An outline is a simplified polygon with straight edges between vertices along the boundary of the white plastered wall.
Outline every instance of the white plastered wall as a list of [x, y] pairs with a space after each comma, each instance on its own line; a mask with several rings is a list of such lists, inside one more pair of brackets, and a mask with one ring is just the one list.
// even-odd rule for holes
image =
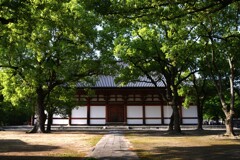
[[161, 119], [158, 118], [161, 118], [161, 106], [145, 106], [145, 110], [146, 124], [161, 124]]
[[87, 106], [79, 106], [75, 107], [72, 111], [72, 117], [73, 119], [71, 120], [71, 124], [75, 125], [76, 124], [87, 124]]
[[127, 106], [127, 123], [130, 124], [143, 124], [143, 106]]
[[[91, 106], [90, 109], [90, 124], [95, 124], [97, 125], [102, 124], [106, 124], [106, 106]], [[92, 119], [93, 118], [95, 119]]]
[[[54, 114], [53, 116], [53, 120], [52, 124], [57, 125], [68, 125], [68, 118], [63, 118], [63, 116], [62, 115]], [[47, 121], [46, 122], [47, 124]]]
[[[194, 105], [187, 107], [189, 108], [182, 107], [182, 120], [183, 124], [196, 124], [198, 123], [197, 118], [198, 117], [197, 112], [197, 106], [192, 106]], [[194, 117], [196, 118], [193, 118]]]
[[164, 120], [164, 124], [169, 124], [170, 122], [170, 118], [172, 114], [173, 111], [171, 106], [164, 106], [164, 118], [167, 118], [165, 119]]

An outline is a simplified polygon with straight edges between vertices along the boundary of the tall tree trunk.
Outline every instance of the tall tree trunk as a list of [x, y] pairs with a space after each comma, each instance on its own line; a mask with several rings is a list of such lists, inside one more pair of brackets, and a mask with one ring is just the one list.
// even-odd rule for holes
[[34, 126], [35, 116], [36, 115], [31, 115], [31, 124], [29, 125]]
[[198, 96], [197, 105], [197, 109], [198, 121], [197, 130], [203, 130], [203, 126], [202, 128], [203, 122], [203, 107], [201, 103], [200, 102], [199, 98]]
[[225, 115], [226, 120], [225, 118], [226, 133], [223, 135], [230, 136], [235, 136], [235, 134], [233, 128], [233, 118], [234, 112], [233, 103], [231, 106], [231, 103], [229, 108], [225, 101], [224, 96], [221, 92], [219, 95], [220, 96], [220, 100], [222, 105], [222, 109]]
[[235, 136], [235, 134], [233, 128], [233, 117], [229, 112], [227, 117], [226, 115], [225, 125], [226, 129], [226, 133], [223, 135], [230, 136]]
[[[165, 98], [167, 102], [172, 102], [172, 91], [170, 85], [168, 85], [165, 87], [167, 88]], [[170, 121], [168, 127], [168, 131], [172, 132], [174, 128], [174, 113], [172, 112], [170, 119]], [[170, 84], [170, 83], [169, 79], [168, 82], [167, 80], [168, 84]]]
[[203, 113], [202, 108], [204, 107], [200, 106], [197, 106], [197, 110], [198, 114], [197, 112], [198, 116], [198, 121], [197, 130], [203, 130]]
[[46, 132], [49, 133], [51, 132], [51, 127], [53, 120], [53, 112], [48, 112], [48, 116], [47, 127]]
[[193, 86], [195, 90], [196, 94], [196, 99], [197, 97], [196, 101], [197, 109], [198, 121], [197, 130], [203, 130], [203, 105], [206, 97], [205, 86], [206, 82], [206, 78], [204, 76], [203, 82], [200, 89], [198, 86], [197, 81], [195, 74], [192, 75], [193, 81]]
[[[235, 61], [236, 57], [229, 57], [227, 58], [229, 66], [230, 72], [229, 80], [230, 96], [230, 104], [229, 106], [227, 105], [223, 91], [222, 77], [221, 73], [218, 72], [218, 66], [215, 62], [215, 52], [213, 48], [212, 49], [212, 61], [214, 74], [212, 71], [212, 76], [214, 80], [215, 85], [217, 89], [220, 100], [222, 107], [222, 109], [225, 115], [226, 119], [225, 121], [226, 131], [225, 135], [228, 136], [235, 136], [235, 134], [233, 128], [233, 124], [234, 106], [235, 100], [234, 87], [235, 72], [234, 59]], [[218, 79], [215, 78], [215, 74], [217, 73], [218, 75]], [[212, 37], [211, 36], [211, 40], [214, 44], [214, 41]]]
[[230, 87], [230, 96], [231, 96], [230, 100], [230, 104], [229, 108], [228, 105], [226, 103], [221, 86], [220, 84], [220, 88], [217, 90], [221, 91], [219, 93], [220, 100], [223, 108], [222, 108], [226, 118], [225, 121], [226, 131], [225, 135], [228, 136], [235, 136], [235, 134], [233, 128], [233, 124], [234, 106], [235, 101], [234, 84], [234, 65], [231, 58], [228, 59], [228, 60], [230, 68], [230, 73], [231, 73], [229, 77]]
[[170, 122], [168, 127], [168, 131], [172, 132], [173, 131], [174, 123], [174, 113], [172, 111], [172, 114], [170, 118]]
[[37, 99], [36, 112], [35, 110], [36, 114], [36, 121], [33, 128], [29, 133], [45, 133], [45, 128], [46, 114], [44, 113], [45, 107], [44, 103], [45, 95], [43, 90], [42, 87], [38, 87], [36, 91], [37, 93]]
[[179, 98], [177, 90], [177, 88], [175, 85], [173, 88], [173, 96], [172, 105], [174, 117], [174, 132], [177, 133], [181, 133], [180, 121], [179, 108]]
[[225, 123], [226, 131], [224, 135], [227, 136], [235, 136], [235, 134], [233, 128], [233, 118], [234, 112], [233, 107], [230, 107], [228, 110], [228, 107], [223, 98], [222, 97], [224, 95], [221, 95], [221, 101], [223, 107], [223, 111], [225, 115], [226, 119], [225, 118]]
[[177, 133], [181, 133], [180, 121], [179, 110], [178, 106], [176, 105], [173, 106], [174, 120], [174, 132]]

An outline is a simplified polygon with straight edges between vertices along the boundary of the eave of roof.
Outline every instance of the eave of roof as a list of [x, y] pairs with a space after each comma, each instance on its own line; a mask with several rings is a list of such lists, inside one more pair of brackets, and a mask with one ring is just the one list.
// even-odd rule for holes
[[[96, 81], [95, 85], [89, 86], [88, 87], [95, 88], [151, 88], [156, 87], [152, 82], [151, 84], [150, 80], [145, 77], [141, 78], [141, 81], [135, 82], [131, 82], [125, 85], [120, 85], [115, 83], [114, 78], [113, 76], [109, 76], [101, 75], [103, 76], [99, 76], [97, 81]], [[163, 82], [159, 81], [161, 82], [157, 82], [157, 87], [161, 88], [164, 87], [165, 87]], [[77, 86], [78, 88], [82, 88], [87, 87], [80, 83], [78, 83]]]

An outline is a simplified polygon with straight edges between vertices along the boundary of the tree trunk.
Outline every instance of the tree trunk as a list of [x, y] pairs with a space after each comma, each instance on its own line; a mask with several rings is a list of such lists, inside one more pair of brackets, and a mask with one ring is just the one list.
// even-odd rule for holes
[[198, 113], [198, 121], [197, 130], [203, 130], [203, 125], [202, 127], [203, 123], [203, 118], [202, 109], [199, 108], [200, 106], [197, 107]]
[[173, 96], [172, 105], [174, 117], [174, 132], [177, 133], [181, 133], [180, 121], [179, 108], [179, 98], [177, 90], [177, 86], [174, 86], [173, 89], [173, 94], [174, 92]]
[[231, 73], [229, 77], [230, 87], [230, 95], [231, 93], [230, 106], [228, 110], [228, 108], [225, 104], [224, 102], [223, 105], [224, 103], [223, 108], [223, 110], [225, 114], [226, 118], [225, 124], [226, 128], [226, 132], [225, 135], [230, 136], [235, 136], [235, 134], [233, 128], [233, 120], [234, 110], [235, 100], [234, 85], [235, 73], [235, 69], [234, 65], [233, 60], [234, 59], [230, 58], [228, 60], [230, 68], [230, 73]]
[[[165, 86], [167, 87], [166, 94], [166, 101], [168, 101], [172, 102], [173, 97], [172, 96], [172, 90], [170, 86], [170, 85]], [[168, 127], [168, 131], [173, 132], [174, 128], [174, 114], [172, 111], [172, 114], [170, 118], [170, 121]], [[169, 79], [168, 81], [167, 81], [169, 85], [170, 83]]]
[[235, 134], [233, 128], [233, 122], [232, 118], [226, 118], [225, 125], [226, 129], [226, 133], [223, 135], [230, 136], [235, 136]]
[[51, 132], [51, 127], [53, 120], [53, 112], [48, 112], [48, 116], [47, 127], [46, 132], [49, 133]]
[[31, 118], [31, 126], [34, 126], [35, 116], [36, 115], [32, 115]]
[[170, 118], [170, 122], [168, 127], [168, 131], [172, 131], [171, 132], [173, 131], [174, 123], [174, 115], [173, 112]]
[[223, 92], [221, 86], [220, 87], [219, 92], [220, 100], [223, 108], [222, 108], [226, 118], [225, 120], [226, 132], [224, 135], [229, 136], [235, 136], [235, 134], [233, 128], [233, 121], [234, 109], [235, 101], [234, 84], [234, 72], [235, 68], [233, 62], [234, 61], [230, 58], [228, 59], [230, 68], [230, 73], [231, 73], [229, 77], [230, 87], [230, 96], [231, 94], [230, 102], [230, 106], [228, 107], [224, 98]]
[[35, 110], [36, 114], [36, 121], [33, 128], [29, 133], [45, 133], [45, 126], [46, 116], [44, 112], [45, 108], [44, 103], [45, 95], [43, 90], [42, 87], [38, 87], [36, 91], [37, 93], [37, 99], [36, 112]]
[[222, 109], [224, 113], [226, 118], [225, 121], [226, 133], [223, 135], [228, 136], [235, 136], [235, 134], [233, 128], [233, 120], [234, 110], [233, 106], [228, 108], [228, 107], [223, 98], [223, 96], [221, 93], [220, 96], [221, 103], [223, 107]]
[[174, 105], [173, 107], [174, 121], [174, 132], [177, 133], [181, 133], [180, 121], [179, 110], [177, 105]]
[[227, 104], [225, 102], [222, 94], [220, 94], [220, 100], [223, 107], [222, 109], [224, 113], [226, 118], [225, 121], [226, 133], [223, 135], [228, 136], [235, 136], [235, 134], [233, 128], [233, 120], [234, 110], [233, 105], [230, 105], [229, 110]]
[[233, 128], [233, 112], [231, 111], [228, 112], [224, 111], [224, 112], [226, 116], [225, 122], [226, 132], [224, 135], [227, 136], [231, 136], [229, 137], [234, 136], [235, 136], [235, 134]]
[[201, 131], [202, 129], [203, 131], [203, 105], [206, 97], [205, 86], [206, 82], [206, 78], [204, 76], [203, 82], [200, 89], [199, 89], [196, 78], [195, 74], [192, 75], [193, 79], [193, 86], [195, 90], [196, 94], [196, 99], [197, 97], [196, 101], [197, 109], [198, 121], [197, 130]]
[[203, 122], [203, 107], [198, 101], [197, 105], [197, 109], [198, 119], [198, 123], [197, 130], [203, 130], [203, 126], [202, 128]]

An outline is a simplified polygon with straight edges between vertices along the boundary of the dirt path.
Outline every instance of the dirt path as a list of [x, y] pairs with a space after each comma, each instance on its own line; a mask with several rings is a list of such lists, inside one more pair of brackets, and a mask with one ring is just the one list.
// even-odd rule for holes
[[108, 160], [139, 160], [139, 159], [135, 152], [131, 151], [132, 147], [130, 143], [124, 136], [121, 132], [109, 132], [109, 133], [103, 136], [103, 137], [97, 144], [94, 148], [94, 149], [88, 156], [88, 157], [92, 157], [103, 160], [105, 159]]

